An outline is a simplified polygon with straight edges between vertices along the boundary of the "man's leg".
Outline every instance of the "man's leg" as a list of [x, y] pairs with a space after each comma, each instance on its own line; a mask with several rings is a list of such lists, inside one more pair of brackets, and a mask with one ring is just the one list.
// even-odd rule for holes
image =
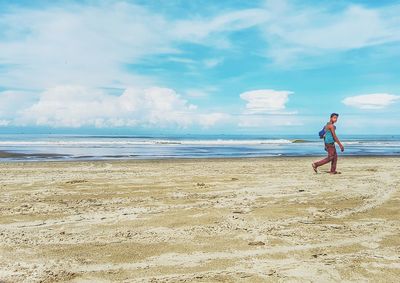
[[318, 167], [328, 163], [332, 161], [334, 156], [333, 148], [334, 149], [336, 148], [333, 146], [327, 145], [329, 146], [326, 146], [328, 152], [328, 156], [325, 158], [319, 161], [313, 163], [314, 166], [312, 167], [316, 169]]
[[336, 150], [335, 146], [334, 148], [333, 146], [333, 157], [331, 163], [331, 168], [330, 172], [332, 173], [336, 172], [337, 161], [338, 157]]

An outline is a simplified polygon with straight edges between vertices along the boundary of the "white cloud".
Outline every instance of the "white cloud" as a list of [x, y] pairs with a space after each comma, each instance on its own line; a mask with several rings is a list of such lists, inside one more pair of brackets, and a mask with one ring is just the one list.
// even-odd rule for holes
[[261, 89], [259, 90], [254, 90], [245, 92], [239, 95], [243, 100], [247, 101], [246, 107], [247, 113], [258, 113], [275, 112], [279, 111], [284, 110], [289, 96], [293, 92], [287, 91], [279, 91], [271, 89]]
[[377, 93], [373, 94], [367, 94], [348, 97], [343, 100], [342, 99], [342, 103], [348, 106], [350, 106], [362, 109], [381, 109], [386, 107], [394, 103], [399, 100], [400, 100], [400, 96], [384, 93]]
[[270, 18], [265, 24], [261, 24], [260, 27], [268, 44], [267, 56], [273, 59], [275, 63], [284, 66], [293, 65], [306, 56], [315, 56], [361, 48], [371, 46], [400, 41], [400, 22], [398, 16], [400, 5], [385, 6], [381, 8], [369, 8], [352, 4], [340, 7], [330, 4], [323, 7], [316, 5], [309, 6], [299, 5], [286, 1], [268, 1], [265, 8]]
[[212, 85], [208, 85], [210, 86], [203, 86], [199, 88], [190, 88], [185, 91], [185, 95], [188, 97], [195, 98], [204, 98], [209, 97], [211, 93], [214, 93], [218, 91], [219, 89], [216, 87]]
[[39, 100], [31, 106], [20, 111], [22, 115], [15, 120], [19, 124], [32, 125], [43, 125], [55, 127], [79, 127], [83, 126], [112, 127], [140, 126], [157, 128], [172, 127], [184, 128], [191, 126], [211, 127], [227, 116], [221, 113], [203, 113], [197, 110], [197, 106], [189, 103], [173, 90], [167, 88], [153, 87], [144, 89], [128, 88], [120, 95], [112, 95], [100, 90], [92, 89], [80, 86], [59, 86], [47, 90], [41, 94]]
[[42, 10], [26, 9], [17, 9], [7, 14], [3, 14], [0, 21], [0, 28], [7, 31], [8, 37], [4, 38], [0, 44], [0, 63], [10, 65], [7, 69], [7, 73], [0, 78], [0, 85], [12, 88], [17, 87], [42, 89], [64, 84], [77, 84], [96, 87], [102, 86], [121, 87], [128, 85], [141, 85], [153, 83], [152, 79], [127, 72], [123, 64], [135, 62], [144, 56], [157, 53], [175, 52], [169, 43], [168, 36], [163, 27], [167, 24], [166, 20], [159, 16], [150, 13], [139, 6], [121, 3], [117, 3], [109, 6], [79, 6], [73, 5], [62, 8], [46, 8]]
[[246, 9], [222, 13], [212, 18], [203, 18], [191, 20], [178, 20], [174, 25], [174, 31], [179, 39], [184, 40], [190, 39], [192, 42], [204, 45], [212, 45], [218, 48], [226, 48], [231, 47], [231, 43], [224, 35], [230, 32], [250, 28], [259, 25], [267, 20], [265, 10], [256, 8], [254, 9]]
[[224, 60], [224, 58], [213, 58], [205, 60], [204, 61], [204, 66], [207, 68], [213, 68], [221, 64]]
[[18, 115], [18, 110], [32, 105], [37, 98], [36, 94], [32, 92], [10, 90], [6, 91], [0, 92], [0, 119], [3, 118], [7, 119]]
[[245, 128], [261, 128], [265, 129], [282, 126], [291, 126], [302, 125], [302, 123], [295, 114], [298, 112], [294, 111], [286, 111], [286, 105], [289, 99], [289, 95], [294, 92], [284, 90], [280, 91], [271, 89], [260, 89], [245, 92], [239, 95], [241, 98], [247, 102], [244, 111], [238, 116], [238, 126]]
[[[177, 17], [169, 17], [132, 3], [106, 1], [95, 4], [66, 4], [61, 8], [54, 5], [40, 9], [15, 7], [2, 12], [0, 16], [0, 28], [3, 32], [0, 44], [0, 64], [8, 65], [7, 72], [0, 77], [0, 85], [11, 89], [16, 87], [41, 89], [68, 84], [74, 84], [96, 87], [104, 86], [125, 88], [130, 85], [145, 87], [158, 84], [157, 78], [140, 75], [132, 68], [128, 71], [126, 64], [135, 64], [151, 55], [164, 54], [176, 55], [183, 53], [179, 46], [185, 43], [194, 43], [216, 48], [236, 48], [229, 36], [231, 32], [257, 27], [263, 35], [266, 42], [257, 43], [265, 46], [267, 56], [282, 65], [293, 64], [298, 59], [310, 55], [326, 54], [326, 52], [348, 50], [386, 43], [400, 41], [400, 21], [397, 15], [400, 11], [400, 5], [386, 6], [382, 8], [368, 8], [358, 5], [348, 5], [340, 8], [327, 6], [325, 9], [314, 6], [297, 5], [292, 2], [280, 1], [268, 1], [266, 5], [252, 9], [223, 11], [214, 16], [200, 16], [184, 19]], [[205, 67], [213, 67], [222, 62], [217, 58], [202, 61]], [[191, 65], [195, 60], [173, 56], [167, 58]]]
[[[157, 79], [137, 74], [132, 67], [129, 71], [126, 65], [139, 63], [148, 56], [162, 54], [176, 55], [182, 52], [178, 47], [181, 43], [193, 43], [211, 46], [214, 48], [231, 46], [230, 41], [226, 33], [247, 28], [258, 23], [261, 17], [260, 10], [252, 9], [228, 12], [212, 17], [200, 17], [188, 20], [172, 19], [142, 6], [124, 2], [106, 2], [99, 4], [67, 4], [60, 8], [51, 5], [42, 9], [16, 7], [1, 13], [0, 18], [0, 30], [4, 31], [0, 44], [0, 64], [6, 65], [7, 70], [0, 78], [0, 86], [10, 88], [43, 89], [68, 84], [83, 85], [89, 87], [114, 87], [125, 88], [130, 85], [145, 87], [160, 84]], [[173, 56], [168, 58], [190, 65], [194, 61]], [[205, 62], [205, 66], [215, 66], [218, 62]]]
[[[230, 118], [227, 114], [218, 112], [206, 113], [198, 110], [196, 106], [187, 102], [172, 89], [153, 87], [160, 84], [157, 78], [139, 75], [133, 67], [128, 68], [126, 64], [139, 64], [152, 55], [169, 54], [164, 59], [202, 68], [215, 66], [224, 60], [219, 58], [210, 60], [185, 58], [183, 52], [178, 47], [183, 43], [193, 43], [220, 48], [230, 47], [229, 33], [256, 25], [261, 18], [260, 10], [252, 9], [229, 12], [223, 12], [218, 15], [185, 20], [170, 18], [139, 5], [125, 2], [106, 2], [80, 4], [50, 5], [39, 8], [18, 6], [0, 12], [0, 23], [1, 39], [0, 44], [1, 86], [10, 89], [18, 88], [32, 90], [31, 92], [8, 91], [0, 94], [0, 118], [12, 125], [47, 125], [55, 127], [71, 127], [92, 126], [101, 127], [116, 126], [187, 127], [191, 125], [210, 127], [221, 120]], [[118, 89], [124, 91], [119, 97], [100, 90], [102, 87]], [[207, 96], [210, 90], [206, 88], [190, 92], [193, 96]]]
[[196, 61], [192, 59], [188, 58], [177, 57], [175, 56], [170, 56], [172, 57], [168, 57], [167, 60], [171, 62], [180, 63], [188, 65], [192, 65], [196, 64]]

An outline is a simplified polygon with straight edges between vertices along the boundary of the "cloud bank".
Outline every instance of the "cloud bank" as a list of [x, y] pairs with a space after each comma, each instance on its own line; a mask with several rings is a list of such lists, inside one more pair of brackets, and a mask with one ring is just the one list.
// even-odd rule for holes
[[153, 87], [144, 89], [130, 88], [125, 89], [121, 95], [113, 95], [101, 90], [78, 86], [65, 85], [48, 89], [39, 95], [38, 101], [27, 107], [19, 110], [18, 115], [13, 122], [20, 125], [32, 125], [58, 127], [72, 127], [93, 126], [98, 128], [105, 127], [131, 127], [138, 126], [160, 128], [170, 127], [185, 128], [192, 126], [209, 127], [227, 118], [226, 114], [216, 112], [206, 113], [200, 112], [196, 105], [191, 104], [172, 89], [167, 88]]

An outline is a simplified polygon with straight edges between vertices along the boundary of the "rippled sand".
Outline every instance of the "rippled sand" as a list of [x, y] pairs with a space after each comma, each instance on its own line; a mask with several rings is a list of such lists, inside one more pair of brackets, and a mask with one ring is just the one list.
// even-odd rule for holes
[[92, 282], [237, 282], [316, 282], [345, 281], [398, 282], [400, 273], [400, 158], [347, 157], [339, 159], [339, 168], [344, 174], [333, 176], [325, 173], [327, 166], [318, 174], [313, 173], [310, 158], [211, 159], [195, 160], [63, 162], [0, 163], [0, 282], [52, 282], [57, 281]]

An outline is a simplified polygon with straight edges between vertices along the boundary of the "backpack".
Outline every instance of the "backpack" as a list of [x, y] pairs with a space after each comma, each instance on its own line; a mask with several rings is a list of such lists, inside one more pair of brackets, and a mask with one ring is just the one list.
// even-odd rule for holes
[[324, 126], [320, 132], [319, 130], [319, 134], [318, 132], [320, 139], [324, 138], [326, 133], [325, 126]]

